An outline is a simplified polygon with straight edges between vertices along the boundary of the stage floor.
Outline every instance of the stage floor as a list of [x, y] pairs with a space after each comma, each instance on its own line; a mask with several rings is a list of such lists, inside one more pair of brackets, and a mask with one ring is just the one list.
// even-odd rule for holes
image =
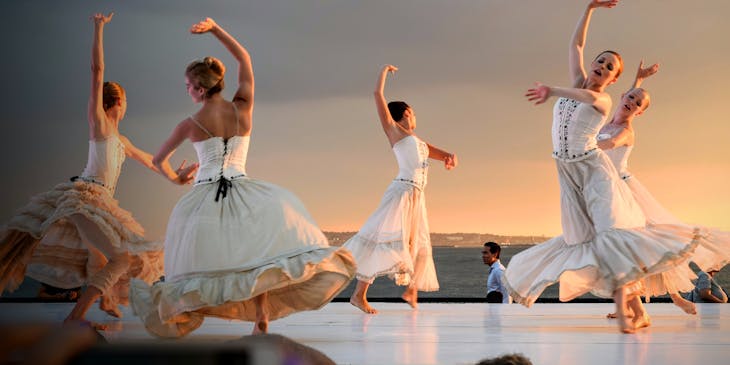
[[[587, 304], [535, 304], [530, 310], [518, 305], [439, 303], [423, 303], [416, 312], [402, 303], [372, 303], [381, 312], [376, 315], [364, 315], [348, 303], [331, 303], [321, 310], [296, 314], [271, 323], [269, 332], [280, 334], [321, 351], [339, 364], [472, 364], [482, 359], [509, 353], [520, 353], [530, 358], [533, 364], [589, 365], [618, 364], [730, 364], [730, 304], [698, 304], [698, 315], [688, 316], [670, 303], [646, 304], [653, 321], [652, 326], [629, 335], [619, 333], [615, 321], [605, 318], [606, 313], [613, 310], [613, 304], [605, 303]], [[43, 321], [61, 322], [73, 305], [69, 303], [0, 303], [0, 322]], [[110, 323], [111, 329], [102, 333], [110, 343], [162, 341], [148, 335], [140, 321], [124, 306], [124, 319], [114, 321], [94, 307], [87, 317], [91, 320]], [[181, 341], [214, 342], [233, 340], [250, 333], [253, 324], [246, 322], [234, 322], [208, 318], [202, 327]]]

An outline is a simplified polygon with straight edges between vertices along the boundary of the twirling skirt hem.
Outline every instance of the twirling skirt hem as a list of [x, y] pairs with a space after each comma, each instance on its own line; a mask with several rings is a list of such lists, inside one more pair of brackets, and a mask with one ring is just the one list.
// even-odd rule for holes
[[[679, 228], [670, 224], [637, 229], [614, 229], [599, 234], [597, 240], [574, 245], [567, 245], [560, 236], [521, 253], [513, 258], [503, 276], [503, 282], [515, 302], [530, 307], [544, 290], [548, 286], [560, 281], [561, 288], [560, 301], [569, 301], [589, 292], [599, 297], [611, 298], [615, 289], [629, 285], [633, 288], [643, 288], [638, 282], [645, 278], [670, 270], [679, 265], [687, 264], [706, 235], [699, 229], [694, 229], [691, 234], [691, 239], [680, 250], [663, 252], [653, 263], [648, 263], [629, 249], [622, 253], [614, 246], [604, 245], [620, 257], [631, 261], [632, 265], [621, 270], [613, 270], [609, 257], [600, 257], [595, 250], [596, 242], [604, 238], [609, 244], [608, 236], [624, 233], [633, 233], [641, 237], [657, 236], [678, 238], [668, 231]], [[529, 264], [533, 268], [547, 269], [559, 261], [565, 261], [567, 265], [547, 277], [530, 284], [526, 290], [518, 290], [514, 287], [522, 281], [515, 272], [521, 266]], [[563, 294], [563, 284], [569, 287], [570, 283], [563, 283], [560, 278], [567, 273], [579, 273], [587, 269], [598, 275], [589, 284], [571, 288]], [[567, 259], [580, 250], [587, 250], [588, 254], [582, 257], [592, 262], [571, 266]], [[538, 255], [542, 260], [523, 262], [518, 257], [533, 249], [539, 249], [538, 254], [546, 251], [552, 253]], [[624, 249], [632, 247], [630, 243], [620, 248]], [[622, 241], [633, 242], [625, 236]], [[688, 277], [681, 280], [690, 281]], [[686, 286], [680, 282], [679, 286]]]
[[131, 287], [131, 305], [135, 314], [142, 318], [148, 331], [160, 337], [179, 337], [184, 336], [199, 326], [205, 316], [248, 321], [256, 321], [256, 308], [253, 298], [268, 292], [268, 312], [270, 320], [275, 320], [299, 311], [320, 309], [345, 288], [355, 274], [355, 261], [346, 249], [324, 248], [296, 256], [277, 260], [255, 269], [241, 272], [220, 273], [210, 276], [202, 275], [172, 282], [158, 282], [151, 287], [138, 280], [133, 280]]

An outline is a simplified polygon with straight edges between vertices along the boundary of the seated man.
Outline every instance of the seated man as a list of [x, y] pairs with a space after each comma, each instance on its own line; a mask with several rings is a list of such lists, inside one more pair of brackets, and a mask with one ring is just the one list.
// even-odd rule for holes
[[702, 271], [697, 273], [698, 277], [693, 291], [687, 294], [686, 299], [696, 303], [728, 303], [728, 296], [721, 286], [713, 279], [714, 275], [720, 270], [710, 270], [706, 272]]
[[490, 265], [490, 269], [487, 281], [487, 303], [511, 303], [512, 300], [502, 282], [502, 277], [505, 267], [500, 262], [499, 258], [501, 250], [500, 245], [494, 242], [486, 242], [482, 250], [482, 258], [485, 265]]

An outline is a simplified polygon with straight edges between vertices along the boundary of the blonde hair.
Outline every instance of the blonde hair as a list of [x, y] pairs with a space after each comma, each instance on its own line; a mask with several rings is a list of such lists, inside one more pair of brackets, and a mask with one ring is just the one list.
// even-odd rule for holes
[[216, 58], [208, 56], [201, 60], [197, 60], [192, 62], [187, 66], [185, 74], [195, 87], [201, 87], [206, 89], [205, 97], [209, 97], [223, 90], [224, 86], [224, 81], [225, 67], [221, 61]]
[[116, 105], [119, 101], [123, 99], [125, 95], [125, 91], [123, 87], [119, 84], [115, 82], [103, 82], [103, 108], [105, 111], [111, 108]]

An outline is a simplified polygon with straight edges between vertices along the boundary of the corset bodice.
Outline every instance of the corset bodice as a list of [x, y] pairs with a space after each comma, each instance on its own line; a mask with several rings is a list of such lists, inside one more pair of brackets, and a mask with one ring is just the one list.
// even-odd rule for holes
[[552, 137], [553, 149], [553, 157], [565, 161], [575, 161], [583, 159], [597, 150], [597, 146], [596, 137], [602, 125], [604, 124], [606, 117], [597, 111], [592, 105], [574, 100], [560, 97], [555, 105], [553, 112]]
[[427, 144], [416, 137], [411, 135], [400, 140], [394, 144], [392, 148], [399, 166], [399, 172], [395, 180], [414, 185], [420, 189], [424, 188], [427, 182], [429, 148]]

